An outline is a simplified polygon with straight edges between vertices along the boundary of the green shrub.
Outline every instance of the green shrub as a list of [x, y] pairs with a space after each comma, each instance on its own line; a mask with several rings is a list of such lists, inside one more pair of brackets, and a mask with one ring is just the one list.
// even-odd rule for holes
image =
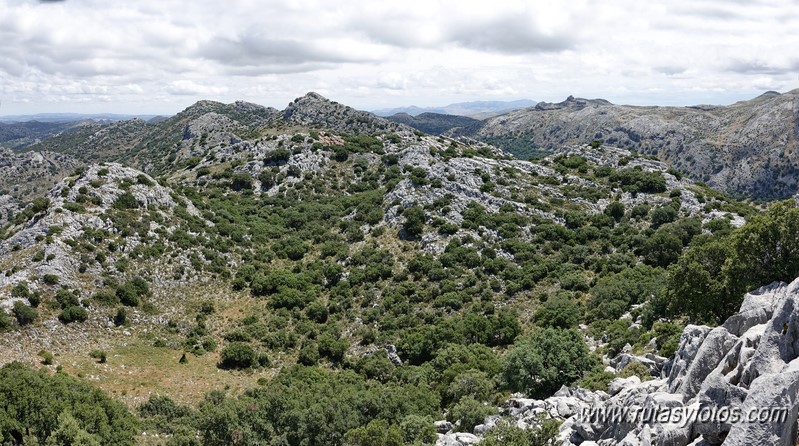
[[405, 221], [403, 228], [407, 234], [414, 238], [421, 236], [423, 232], [425, 221], [425, 213], [422, 207], [415, 205], [404, 210], [403, 214]]
[[82, 307], [78, 306], [69, 306], [61, 311], [58, 317], [62, 323], [67, 324], [74, 322], [85, 322], [88, 318], [88, 314], [86, 310]]
[[225, 369], [242, 369], [256, 367], [258, 366], [258, 360], [257, 355], [253, 348], [247, 344], [239, 342], [233, 342], [222, 349], [220, 353], [220, 360], [218, 367]]
[[312, 342], [307, 344], [300, 350], [299, 355], [298, 362], [303, 365], [310, 366], [314, 365], [318, 362], [320, 357], [318, 345]]
[[610, 382], [618, 376], [614, 373], [602, 370], [588, 374], [577, 382], [577, 386], [578, 386], [591, 391], [600, 391], [608, 392], [608, 387]]
[[125, 192], [116, 199], [113, 204], [113, 208], [121, 210], [134, 209], [139, 208], [140, 204], [136, 198], [130, 192]]
[[403, 446], [403, 438], [402, 433], [398, 426], [394, 425], [390, 425], [384, 420], [374, 420], [369, 422], [366, 426], [358, 427], [347, 432], [344, 437], [344, 446]]
[[400, 428], [405, 444], [434, 444], [437, 440], [437, 433], [434, 424], [433, 417], [412, 414], [404, 417], [400, 424]]
[[97, 360], [100, 363], [106, 363], [107, 359], [107, 354], [105, 351], [99, 350], [92, 350], [89, 354], [90, 357]]
[[647, 381], [652, 379], [651, 373], [648, 367], [638, 362], [631, 362], [620, 370], [618, 376], [621, 378], [627, 378], [633, 376], [637, 376], [643, 381]]
[[479, 401], [484, 401], [489, 399], [494, 389], [494, 385], [491, 379], [485, 372], [474, 370], [467, 370], [454, 378], [447, 388], [446, 395], [446, 401], [457, 402], [466, 397], [470, 397]]
[[678, 216], [677, 211], [671, 206], [662, 206], [654, 209], [651, 213], [651, 222], [653, 227], [658, 227], [664, 224], [672, 222], [676, 220]]
[[51, 203], [49, 199], [42, 197], [37, 197], [33, 199], [30, 210], [35, 214], [43, 212], [48, 209]]
[[236, 190], [234, 191], [251, 190], [252, 188], [252, 176], [248, 173], [243, 172], [239, 173], [235, 173], [231, 180], [231, 189]]
[[125, 306], [136, 307], [141, 303], [137, 292], [134, 287], [130, 286], [128, 283], [117, 288], [115, 294], [116, 298]]
[[617, 222], [621, 220], [625, 213], [625, 207], [623, 203], [616, 201], [612, 202], [605, 208], [604, 213], [609, 216], [613, 218]]
[[13, 309], [12, 311], [19, 325], [23, 326], [31, 324], [37, 319], [38, 315], [37, 311], [21, 302], [17, 301], [13, 304]]
[[29, 289], [27, 281], [21, 281], [14, 286], [11, 291], [11, 296], [18, 298], [23, 298], [27, 299], [31, 293]]
[[655, 232], [651, 237], [647, 239], [643, 246], [642, 251], [644, 262], [649, 265], [662, 267], [664, 268], [677, 261], [683, 249], [683, 243], [677, 236], [670, 232], [661, 230]]
[[93, 301], [101, 305], [107, 306], [111, 306], [119, 303], [119, 299], [115, 293], [108, 290], [101, 290], [94, 294], [92, 298]]
[[126, 308], [119, 308], [116, 314], [113, 319], [114, 325], [118, 327], [124, 325], [127, 321], [127, 313], [125, 309]]
[[56, 301], [62, 309], [73, 306], [80, 306], [80, 302], [77, 294], [74, 292], [62, 287], [56, 293]]
[[665, 272], [661, 269], [643, 265], [639, 265], [624, 270], [620, 273], [600, 278], [591, 290], [592, 298], [589, 302], [590, 314], [595, 320], [600, 318], [613, 320], [619, 318], [629, 309], [630, 305], [643, 303], [651, 298], [655, 298], [664, 292], [667, 284]]
[[40, 262], [44, 260], [46, 254], [44, 249], [37, 251], [34, 255], [31, 260], [34, 262]]
[[472, 432], [475, 426], [482, 423], [487, 415], [491, 415], [496, 413], [496, 408], [487, 405], [478, 401], [471, 397], [467, 397], [462, 399], [452, 407], [447, 416], [448, 420], [452, 422], [459, 422], [459, 426], [458, 431], [468, 432]]
[[537, 310], [534, 317], [537, 325], [541, 327], [566, 328], [571, 328], [576, 327], [581, 316], [579, 307], [566, 295], [556, 295], [546, 301], [542, 307]]
[[44, 350], [43, 350], [39, 352], [38, 357], [39, 355], [42, 359], [41, 363], [44, 365], [52, 365], [54, 362], [54, 358], [53, 354]]
[[548, 328], [535, 332], [532, 336], [516, 343], [507, 355], [502, 366], [501, 377], [505, 386], [510, 390], [516, 392], [524, 392], [535, 398], [545, 398], [556, 392], [561, 386], [574, 383], [595, 366], [598, 361], [590, 354], [580, 332], [572, 329], [567, 330]]
[[542, 420], [536, 429], [523, 429], [518, 427], [514, 424], [507, 424], [503, 423], [488, 432], [480, 443], [481, 446], [549, 446], [558, 444], [555, 440], [559, 432], [560, 423], [557, 419], [551, 419]]
[[645, 172], [639, 168], [628, 168], [618, 170], [612, 173], [609, 178], [612, 183], [619, 186], [626, 192], [658, 193], [666, 191], [667, 188], [665, 179], [660, 172]]
[[116, 298], [124, 305], [133, 307], [138, 306], [141, 302], [141, 298], [149, 295], [150, 292], [148, 283], [140, 277], [136, 277], [117, 287], [115, 294]]

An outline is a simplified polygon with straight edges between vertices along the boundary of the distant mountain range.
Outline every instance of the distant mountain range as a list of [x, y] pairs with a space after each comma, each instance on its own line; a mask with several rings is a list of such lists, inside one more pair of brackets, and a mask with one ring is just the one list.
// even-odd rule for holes
[[482, 121], [472, 118], [464, 116], [452, 115], [433, 113], [423, 113], [415, 116], [405, 113], [398, 113], [387, 117], [388, 120], [406, 125], [432, 135], [439, 135], [448, 131], [454, 128], [462, 129], [474, 127], [479, 127], [482, 123]]
[[421, 107], [413, 106], [375, 110], [371, 112], [377, 115], [386, 117], [401, 113], [405, 113], [412, 116], [417, 116], [424, 113], [432, 113], [463, 116], [471, 117], [477, 119], [484, 119], [506, 113], [511, 111], [535, 106], [538, 102], [526, 99], [511, 101], [479, 101], [456, 103], [441, 107]]
[[784, 93], [770, 91], [750, 100], [724, 106], [702, 105], [683, 107], [638, 106], [616, 105], [602, 99], [587, 99], [570, 97], [559, 103], [540, 103], [536, 106], [484, 120], [478, 125], [453, 130], [453, 135], [466, 136], [495, 145], [521, 158], [550, 153], [566, 145], [590, 143], [594, 140], [657, 157], [696, 179], [725, 192], [760, 198], [788, 198], [799, 192], [799, 89]]
[[137, 118], [147, 121], [161, 116], [156, 115], [109, 114], [91, 114], [69, 113], [40, 113], [29, 115], [12, 115], [0, 116], [0, 122], [8, 123], [25, 122], [62, 123], [88, 120], [97, 121], [116, 121], [127, 120]]

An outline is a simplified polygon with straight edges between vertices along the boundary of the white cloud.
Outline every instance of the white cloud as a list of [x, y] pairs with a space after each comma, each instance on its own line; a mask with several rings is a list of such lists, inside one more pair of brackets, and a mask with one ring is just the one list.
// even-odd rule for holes
[[569, 95], [604, 97], [616, 103], [654, 104], [727, 103], [759, 94], [763, 88], [786, 90], [799, 87], [799, 58], [793, 56], [799, 40], [799, 9], [792, 0], [732, 1], [718, 0], [676, 0], [666, 3], [614, 0], [600, 3], [577, 0], [561, 4], [546, 0], [511, 0], [496, 2], [469, 0], [411, 0], [403, 2], [370, 2], [309, 0], [281, 1], [231, 0], [224, 2], [201, 0], [190, 2], [146, 0], [124, 3], [93, 0], [38, 1], [30, 0], [0, 0], [0, 90], [4, 114], [46, 111], [174, 112], [204, 97], [226, 101], [241, 99], [279, 107], [309, 90], [318, 91], [336, 100], [363, 108], [416, 104], [421, 106], [476, 99], [532, 99], [558, 101]]

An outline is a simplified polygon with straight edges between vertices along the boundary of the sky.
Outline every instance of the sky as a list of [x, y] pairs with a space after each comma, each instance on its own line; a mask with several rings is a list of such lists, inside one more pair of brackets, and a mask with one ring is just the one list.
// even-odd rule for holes
[[311, 90], [337, 101], [364, 110], [410, 105], [437, 106], [463, 101], [531, 99], [558, 103], [567, 97], [603, 98], [619, 104], [654, 105], [727, 104], [757, 96], [767, 90], [788, 91], [799, 87], [799, 4], [796, 0], [671, 0], [667, 1], [613, 0], [597, 1], [433, 0], [373, 1], [321, 0], [272, 1], [268, 0], [138, 0], [125, 2], [102, 0], [0, 0], [0, 115], [52, 112], [173, 114], [203, 98], [229, 103], [240, 99], [278, 108]]

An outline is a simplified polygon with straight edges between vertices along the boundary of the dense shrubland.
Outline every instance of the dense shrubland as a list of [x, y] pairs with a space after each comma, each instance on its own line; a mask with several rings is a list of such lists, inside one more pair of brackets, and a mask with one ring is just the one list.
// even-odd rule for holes
[[115, 401], [101, 391], [82, 381], [62, 373], [49, 374], [43, 371], [37, 372], [18, 363], [11, 363], [0, 368], [0, 444], [6, 445], [27, 444], [66, 445], [133, 445], [133, 435], [138, 434], [138, 422], [121, 403]]

